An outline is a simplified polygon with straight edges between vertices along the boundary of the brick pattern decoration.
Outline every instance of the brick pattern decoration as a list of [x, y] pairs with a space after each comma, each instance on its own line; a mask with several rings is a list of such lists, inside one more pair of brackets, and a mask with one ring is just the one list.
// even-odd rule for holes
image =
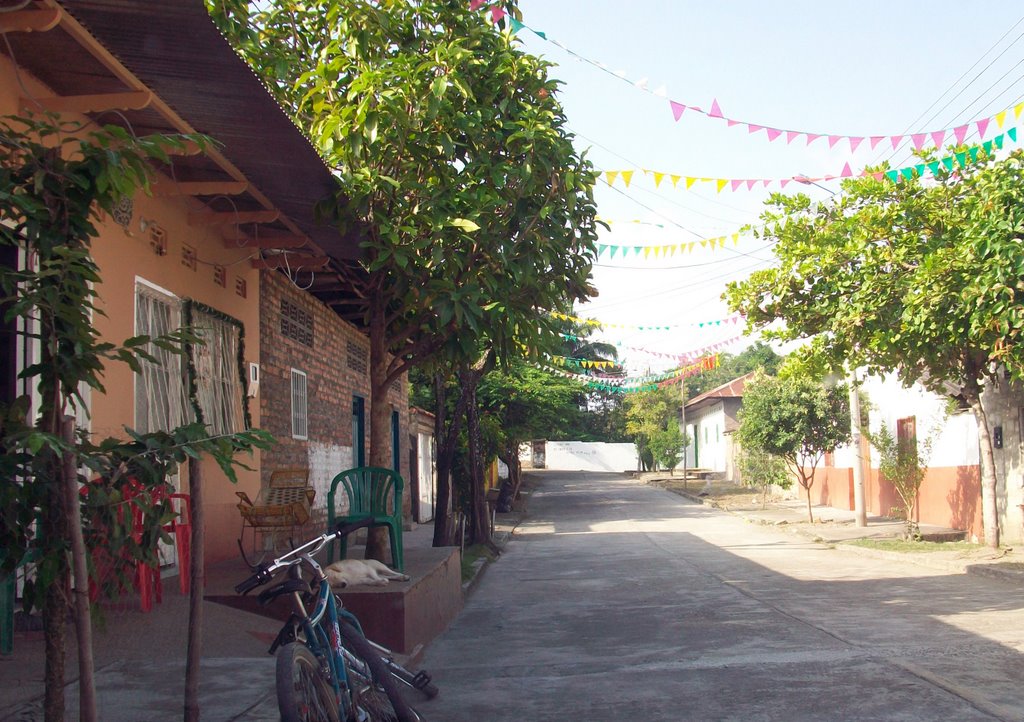
[[[358, 347], [368, 355], [368, 339], [352, 325], [342, 320], [329, 308], [312, 296], [300, 290], [279, 271], [263, 271], [260, 275], [260, 352], [261, 378], [259, 393], [262, 427], [274, 435], [278, 443], [261, 454], [261, 483], [267, 485], [272, 469], [309, 465], [310, 446], [317, 445], [352, 447], [352, 395], [358, 395], [366, 399], [366, 437], [368, 445], [370, 412], [369, 405], [370, 390], [368, 371], [352, 371], [348, 362], [350, 352]], [[404, 505], [407, 515], [410, 511], [408, 453], [406, 447], [409, 430], [408, 392], [407, 379], [403, 378], [389, 390], [388, 402], [399, 411], [401, 448], [401, 473], [406, 482]], [[304, 441], [291, 438], [291, 372], [293, 368], [307, 373], [308, 439]], [[310, 316], [315, 335], [310, 346], [282, 335], [281, 305], [293, 307]], [[319, 493], [314, 505], [323, 510], [327, 495]]]

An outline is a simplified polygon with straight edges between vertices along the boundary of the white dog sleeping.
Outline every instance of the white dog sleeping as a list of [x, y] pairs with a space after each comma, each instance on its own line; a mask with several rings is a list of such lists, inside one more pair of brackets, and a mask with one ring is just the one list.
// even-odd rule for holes
[[344, 559], [332, 563], [325, 568], [325, 573], [330, 586], [334, 588], [342, 588], [359, 585], [380, 586], [387, 585], [392, 580], [408, 581], [411, 577], [391, 569], [381, 562], [373, 559]]

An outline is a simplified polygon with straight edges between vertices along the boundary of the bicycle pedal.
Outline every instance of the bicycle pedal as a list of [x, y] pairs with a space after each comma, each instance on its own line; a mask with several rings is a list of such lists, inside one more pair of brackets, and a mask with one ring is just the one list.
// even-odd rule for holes
[[430, 684], [432, 677], [424, 671], [419, 671], [414, 676], [412, 682], [413, 687], [420, 691], [429, 684]]

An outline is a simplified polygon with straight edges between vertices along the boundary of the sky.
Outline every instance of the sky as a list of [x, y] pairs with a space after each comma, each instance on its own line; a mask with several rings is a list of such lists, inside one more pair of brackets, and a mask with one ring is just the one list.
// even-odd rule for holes
[[[603, 174], [594, 191], [600, 217], [611, 223], [598, 244], [629, 246], [629, 255], [602, 253], [594, 268], [594, 282], [600, 294], [574, 313], [607, 324], [591, 338], [616, 343], [631, 373], [658, 372], [679, 365], [670, 357], [710, 348], [736, 353], [751, 342], [721, 299], [726, 284], [774, 263], [770, 245], [746, 233], [732, 239], [747, 224], [756, 225], [770, 192], [804, 193], [820, 201], [839, 191], [839, 181], [820, 181], [821, 187], [790, 182], [783, 189], [777, 179], [837, 175], [888, 159], [894, 168], [908, 165], [913, 147], [909, 140], [894, 150], [890, 136], [950, 129], [990, 116], [1024, 101], [1024, 4], [987, 0], [971, 3], [917, 0], [840, 2], [669, 0], [520, 0], [524, 28], [518, 32], [524, 50], [554, 63], [548, 74], [564, 83], [559, 94], [577, 145]], [[773, 179], [769, 187], [696, 182], [687, 190], [685, 177], [723, 179]], [[1010, 110], [1001, 129], [991, 122], [986, 140], [1024, 121]], [[636, 252], [634, 246], [672, 246], [674, 255]], [[767, 130], [755, 126], [801, 132], [788, 142], [784, 132], [770, 142]], [[830, 141], [829, 136], [864, 137], [854, 150], [846, 138]], [[670, 101], [687, 106], [677, 121]], [[648, 170], [666, 173], [658, 187]], [[701, 245], [700, 240], [725, 237], [723, 243]], [[967, 138], [977, 140], [977, 126], [970, 124]], [[870, 136], [886, 136], [872, 150]], [[620, 174], [633, 169], [628, 188]], [[609, 186], [607, 171], [620, 171]], [[809, 144], [806, 132], [823, 136]], [[674, 188], [670, 175], [682, 176]]]

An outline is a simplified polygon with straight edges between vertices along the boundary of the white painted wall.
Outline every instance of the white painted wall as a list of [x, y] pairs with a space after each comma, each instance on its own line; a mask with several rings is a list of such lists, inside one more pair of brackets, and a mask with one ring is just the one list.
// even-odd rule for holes
[[[335, 475], [353, 467], [353, 458], [352, 447], [328, 444], [317, 442], [309, 442], [308, 447], [308, 463], [310, 484], [316, 491], [314, 502], [314, 508], [326, 509], [327, 499], [331, 483]], [[342, 488], [337, 492], [339, 511], [347, 506], [347, 497]]]
[[638, 469], [638, 461], [635, 445], [631, 443], [618, 443], [563, 441], [546, 441], [546, 468], [557, 470], [572, 470], [618, 472], [632, 471]]
[[687, 416], [687, 434], [694, 440], [687, 449], [687, 468], [699, 468], [723, 473], [727, 471], [728, 453], [729, 446], [725, 433], [725, 416], [724, 403], [718, 403]]

